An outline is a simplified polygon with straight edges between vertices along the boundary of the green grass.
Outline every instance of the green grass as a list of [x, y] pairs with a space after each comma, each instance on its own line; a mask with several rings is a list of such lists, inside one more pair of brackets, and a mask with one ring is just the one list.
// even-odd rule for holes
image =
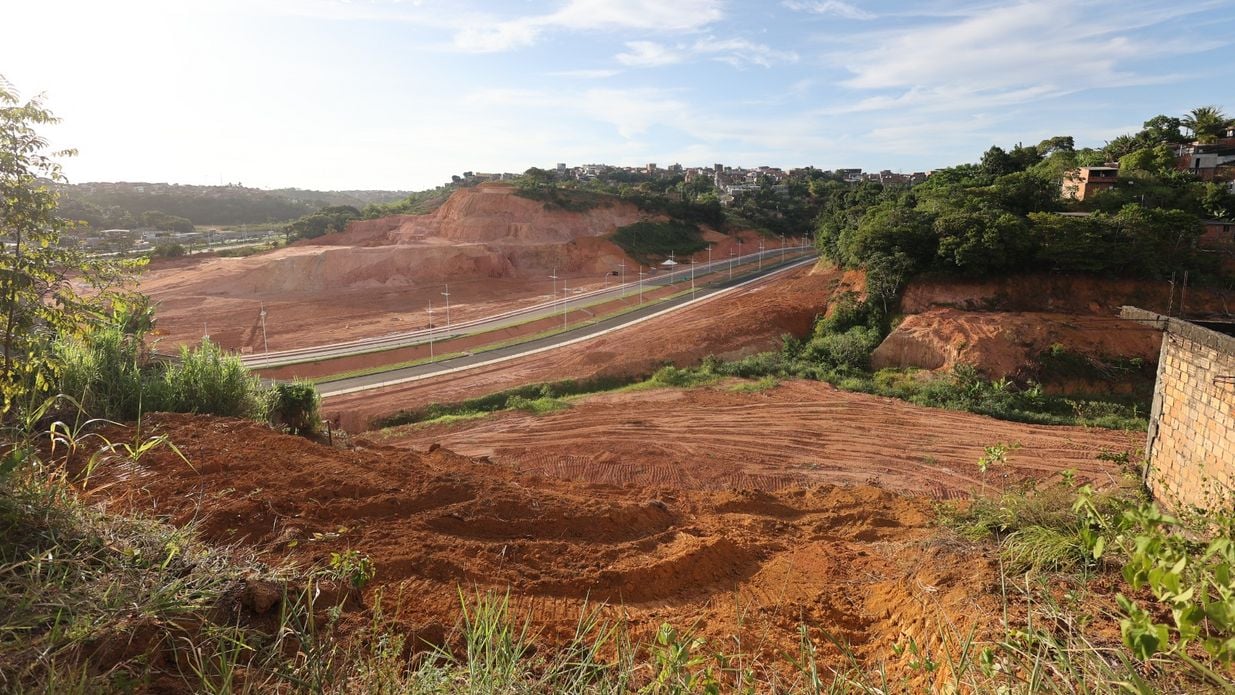
[[757, 380], [751, 381], [746, 381], [732, 386], [727, 390], [737, 393], [758, 393], [773, 389], [778, 386], [781, 382], [777, 377], [771, 376], [766, 376]]
[[644, 221], [618, 228], [609, 238], [629, 255], [643, 263], [648, 263], [669, 257], [672, 252], [682, 258], [707, 249], [708, 245], [696, 225], [676, 221], [660, 222], [650, 222]]

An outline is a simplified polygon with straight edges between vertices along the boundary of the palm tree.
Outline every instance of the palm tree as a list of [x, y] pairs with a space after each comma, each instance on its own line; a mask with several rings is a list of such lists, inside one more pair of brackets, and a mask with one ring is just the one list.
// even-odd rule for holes
[[1211, 143], [1217, 140], [1234, 121], [1226, 116], [1218, 106], [1201, 106], [1193, 109], [1181, 119], [1181, 125], [1191, 132], [1195, 141], [1201, 143]]

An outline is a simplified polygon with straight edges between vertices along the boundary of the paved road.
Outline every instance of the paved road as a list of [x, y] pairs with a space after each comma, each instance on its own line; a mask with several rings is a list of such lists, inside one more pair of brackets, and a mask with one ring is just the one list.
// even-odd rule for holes
[[762, 281], [775, 274], [816, 262], [816, 257], [813, 253], [807, 257], [788, 258], [785, 262], [765, 262], [763, 271], [723, 281], [705, 288], [698, 288], [694, 298], [687, 294], [664, 301], [645, 305], [624, 314], [585, 323], [564, 332], [492, 350], [394, 370], [318, 384], [318, 392], [325, 397], [389, 386], [447, 372], [455, 371], [545, 350], [590, 338], [643, 320], [651, 316], [671, 311], [685, 304], [696, 302], [736, 287]]
[[[434, 310], [435, 326], [431, 329], [423, 329], [384, 336], [268, 353], [247, 355], [242, 358], [245, 364], [252, 369], [268, 368], [402, 348], [450, 338], [494, 331], [563, 313], [563, 300], [556, 300], [492, 316], [454, 324], [449, 327], [441, 325], [445, 311]], [[813, 246], [795, 246], [782, 249], [778, 247], [743, 255], [735, 260], [725, 259], [695, 264], [696, 278], [711, 273], [724, 274], [732, 267], [762, 263], [765, 270], [785, 260], [816, 255]], [[565, 302], [567, 312], [574, 311], [599, 303], [639, 294], [640, 280], [636, 280], [612, 287], [573, 294]], [[641, 280], [645, 289], [688, 281], [691, 275], [689, 264], [681, 264], [672, 272], [662, 270]], [[639, 267], [628, 267], [625, 272], [627, 278], [637, 277]]]

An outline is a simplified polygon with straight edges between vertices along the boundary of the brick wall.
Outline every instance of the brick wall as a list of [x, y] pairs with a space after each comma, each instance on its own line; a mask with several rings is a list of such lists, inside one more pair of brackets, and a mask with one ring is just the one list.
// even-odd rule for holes
[[1163, 328], [1164, 334], [1146, 448], [1146, 483], [1153, 496], [1170, 508], [1229, 506], [1235, 496], [1235, 338], [1180, 320], [1125, 306], [1121, 316]]

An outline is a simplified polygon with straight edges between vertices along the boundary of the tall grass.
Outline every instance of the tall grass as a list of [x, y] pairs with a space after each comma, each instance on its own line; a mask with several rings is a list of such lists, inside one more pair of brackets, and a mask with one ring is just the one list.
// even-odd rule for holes
[[268, 407], [268, 397], [260, 382], [239, 359], [206, 339], [193, 348], [182, 346], [177, 361], [163, 362], [149, 359], [139, 338], [124, 332], [118, 325], [107, 325], [94, 330], [83, 337], [62, 338], [55, 346], [62, 364], [59, 392], [73, 398], [89, 416], [118, 420], [134, 420], [144, 412], [187, 412], [259, 419], [265, 417]]
[[252, 374], [239, 358], [226, 352], [216, 344], [204, 338], [196, 348], [181, 347], [178, 361], [167, 365], [163, 371], [157, 398], [157, 409], [175, 412], [188, 412], [260, 419], [265, 416], [267, 406], [266, 398], [258, 378]]

